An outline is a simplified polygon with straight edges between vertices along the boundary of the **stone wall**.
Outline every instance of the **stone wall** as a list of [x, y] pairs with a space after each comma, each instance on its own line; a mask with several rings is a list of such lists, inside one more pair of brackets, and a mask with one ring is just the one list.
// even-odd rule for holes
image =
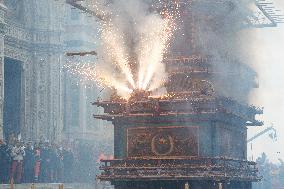
[[[101, 121], [93, 119], [92, 115], [96, 111], [91, 103], [101, 95], [96, 87], [86, 88], [84, 84], [77, 86], [76, 81], [71, 81], [62, 71], [63, 64], [66, 62], [65, 52], [80, 51], [89, 51], [96, 50], [97, 42], [96, 32], [97, 28], [95, 19], [85, 14], [81, 14], [79, 10], [73, 9], [64, 2], [60, 1], [32, 0], [3, 0], [7, 9], [1, 7], [0, 16], [0, 91], [0, 120], [0, 136], [3, 136], [2, 131], [2, 100], [4, 93], [1, 83], [5, 77], [2, 74], [4, 56], [22, 62], [21, 104], [19, 108], [21, 109], [21, 134], [23, 139], [36, 141], [41, 140], [46, 140], [59, 142], [65, 139], [72, 140], [76, 139], [99, 140], [102, 132], [111, 133], [102, 127], [105, 123]], [[73, 123], [72, 117], [77, 116], [78, 123]], [[71, 99], [72, 95], [78, 95], [78, 100]], [[68, 108], [71, 103], [75, 104], [77, 108]]]
[[[61, 100], [62, 102], [61, 76], [62, 56], [64, 48], [62, 37], [62, 18], [64, 14], [60, 15], [62, 7], [56, 1], [34, 0], [23, 0], [20, 3], [14, 0], [3, 1], [7, 7], [7, 13], [4, 17], [0, 15], [0, 22], [6, 22], [2, 36], [0, 33], [0, 57], [8, 57], [22, 62], [22, 75], [21, 104], [19, 108], [21, 109], [21, 136], [26, 140], [38, 140], [42, 139], [56, 141], [60, 141], [61, 139], [63, 126]], [[4, 122], [0, 119], [0, 126]], [[3, 66], [0, 61], [1, 66], [2, 70]]]

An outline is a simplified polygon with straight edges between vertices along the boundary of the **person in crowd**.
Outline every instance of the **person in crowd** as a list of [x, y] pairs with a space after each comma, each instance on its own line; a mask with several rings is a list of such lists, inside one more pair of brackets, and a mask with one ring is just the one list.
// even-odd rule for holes
[[13, 160], [12, 163], [10, 178], [11, 179], [13, 179], [15, 183], [20, 183], [22, 178], [22, 171], [23, 161], [25, 154], [24, 145], [23, 147], [20, 141], [17, 141], [15, 146], [13, 147], [11, 152], [12, 160]]
[[39, 181], [40, 170], [40, 166], [41, 158], [40, 160], [41, 151], [40, 144], [35, 144], [34, 149], [35, 160], [34, 173], [34, 181], [37, 182]]
[[63, 149], [64, 148], [60, 147], [58, 148], [57, 149], [57, 161], [56, 174], [57, 182], [63, 182], [63, 174], [64, 176], [63, 172], [64, 168], [63, 161]]
[[11, 150], [16, 144], [17, 140], [14, 134], [15, 133], [11, 133], [8, 138], [8, 145]]
[[63, 150], [63, 160], [64, 176], [64, 182], [69, 183], [67, 182], [72, 182], [73, 169], [74, 161], [74, 157], [72, 152], [70, 148], [68, 148]]
[[10, 149], [9, 149], [7, 144], [2, 140], [0, 138], [0, 184], [5, 184], [9, 182], [9, 170], [11, 162]]
[[58, 153], [57, 150], [57, 145], [53, 143], [51, 146], [50, 159], [51, 162], [50, 167], [51, 180], [52, 182], [56, 182], [57, 180], [57, 168], [59, 165], [59, 158], [57, 154]]
[[28, 142], [26, 145], [25, 151], [25, 155], [23, 163], [24, 170], [23, 175], [23, 182], [28, 183], [32, 183], [34, 180], [34, 175], [35, 159], [35, 155], [34, 150], [32, 144], [32, 142]]
[[40, 177], [40, 181], [43, 182], [51, 182], [51, 156], [52, 154], [49, 142], [47, 140], [44, 144], [42, 149], [41, 150], [41, 162]]

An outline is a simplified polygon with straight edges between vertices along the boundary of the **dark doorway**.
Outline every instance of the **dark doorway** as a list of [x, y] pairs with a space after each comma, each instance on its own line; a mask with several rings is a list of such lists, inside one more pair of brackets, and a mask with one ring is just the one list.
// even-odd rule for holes
[[21, 62], [13, 59], [7, 58], [5, 56], [4, 63], [4, 103], [3, 122], [4, 136], [7, 140], [9, 135], [14, 134], [16, 137], [20, 132], [20, 127], [21, 95], [21, 73], [22, 69], [21, 66]]

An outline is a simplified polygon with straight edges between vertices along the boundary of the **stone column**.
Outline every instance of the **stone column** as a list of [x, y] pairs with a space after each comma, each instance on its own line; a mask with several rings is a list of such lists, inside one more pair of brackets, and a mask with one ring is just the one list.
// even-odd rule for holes
[[3, 139], [3, 112], [4, 94], [4, 35], [5, 19], [6, 7], [4, 6], [2, 1], [0, 1], [0, 139]]
[[26, 76], [25, 81], [27, 86], [31, 86], [25, 88], [26, 95], [25, 100], [26, 102], [25, 107], [26, 111], [25, 116], [25, 127], [22, 127], [22, 132], [26, 139], [37, 141], [42, 139], [57, 142], [61, 140], [63, 127], [61, 102], [62, 98], [61, 77], [61, 69], [63, 49], [64, 45], [61, 37], [62, 33], [61, 18], [64, 15], [61, 7], [58, 2], [42, 0], [23, 0], [24, 2], [23, 12], [24, 12], [25, 27], [29, 29], [32, 37], [29, 44], [32, 48], [30, 50], [31, 59], [25, 69]]

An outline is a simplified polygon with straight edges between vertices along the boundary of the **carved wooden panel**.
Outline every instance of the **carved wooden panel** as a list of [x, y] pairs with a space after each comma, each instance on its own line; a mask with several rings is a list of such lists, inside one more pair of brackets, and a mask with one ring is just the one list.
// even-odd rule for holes
[[128, 157], [167, 157], [184, 156], [198, 156], [198, 127], [173, 126], [168, 127], [149, 127], [127, 128], [127, 149]]

